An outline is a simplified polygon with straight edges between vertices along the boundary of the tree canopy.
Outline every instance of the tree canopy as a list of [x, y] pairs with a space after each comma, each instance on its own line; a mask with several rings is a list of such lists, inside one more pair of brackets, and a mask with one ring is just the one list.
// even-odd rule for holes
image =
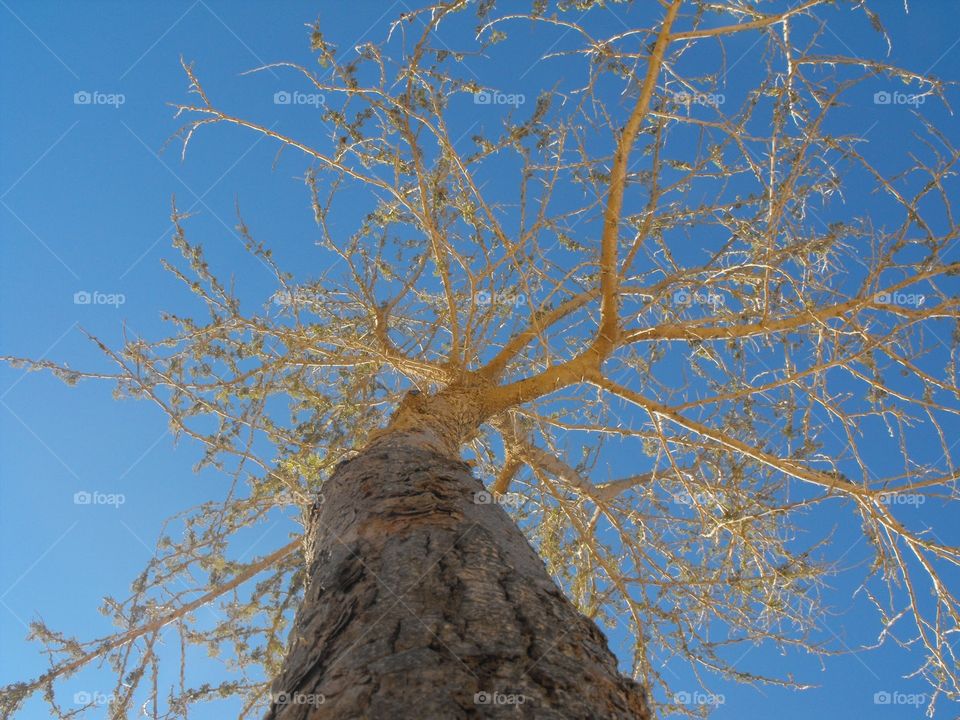
[[[190, 232], [190, 214], [173, 202], [174, 244], [183, 258], [165, 265], [207, 309], [205, 316], [168, 316], [170, 334], [99, 347], [116, 363], [115, 374], [87, 373], [62, 362], [10, 360], [75, 382], [87, 378], [114, 381], [119, 395], [150, 400], [165, 412], [175, 433], [205, 447], [202, 463], [224, 471], [223, 501], [190, 508], [171, 520], [154, 557], [124, 598], [105, 597], [103, 609], [121, 629], [109, 637], [83, 638], [35, 622], [32, 634], [51, 656], [48, 674], [5, 688], [2, 707], [8, 715], [33, 693], [44, 692], [58, 718], [56, 684], [89, 663], [107, 659], [119, 678], [110, 713], [123, 716], [146, 701], [154, 717], [185, 717], [190, 704], [239, 695], [248, 718], [262, 712], [304, 584], [302, 539], [243, 562], [230, 555], [231, 539], [281, 506], [298, 506], [305, 528], [331, 471], [374, 436], [408, 394], [464, 385], [482, 388], [488, 417], [462, 450], [497, 501], [507, 506], [570, 597], [588, 617], [631, 634], [633, 673], [650, 689], [659, 712], [694, 714], [705, 709], [678, 702], [667, 663], [687, 663], [709, 690], [720, 678], [806, 686], [790, 669], [740, 665], [738, 648], [763, 643], [792, 652], [831, 655], [844, 650], [823, 627], [823, 587], [837, 573], [851, 574], [875, 614], [877, 643], [903, 644], [930, 685], [929, 706], [960, 696], [952, 639], [960, 627], [956, 580], [960, 552], [910, 507], [956, 502], [958, 411], [957, 148], [919, 108], [949, 102], [950, 86], [920, 69], [885, 62], [888, 39], [872, 3], [673, 0], [638, 4], [579, 0], [517, 4], [453, 0], [406, 11], [377, 39], [346, 47], [320, 19], [309, 28], [310, 61], [266, 65], [323, 102], [315, 136], [294, 137], [231, 111], [202, 67], [183, 60], [190, 96], [176, 105], [183, 154], [225, 125], [239, 127], [302, 159], [306, 212], [312, 211], [329, 266], [284, 269], [238, 208], [237, 234], [274, 276], [276, 292], [257, 307], [239, 297]], [[910, 105], [913, 148], [871, 136], [855, 116], [862, 103]], [[526, 96], [510, 73], [511, 57], [558, 64], [556, 84]], [[172, 691], [158, 683], [157, 641], [173, 629], [181, 640], [181, 669]], [[834, 536], [837, 522], [859, 525], [873, 562], [848, 568]], [[876, 58], [854, 55], [831, 27], [858, 22], [876, 32]], [[223, 680], [190, 674], [190, 645], [229, 659]], [[227, 617], [211, 624], [194, 613], [207, 603], [220, 603]], [[503, 111], [478, 120], [475, 112], [490, 104]]]

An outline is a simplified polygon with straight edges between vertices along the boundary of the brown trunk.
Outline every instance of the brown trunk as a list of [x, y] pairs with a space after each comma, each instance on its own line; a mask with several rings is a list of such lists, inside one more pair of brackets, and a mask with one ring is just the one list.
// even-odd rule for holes
[[650, 718], [642, 688], [617, 672], [616, 661], [599, 629], [574, 608], [547, 574], [544, 564], [501, 506], [484, 501], [483, 487], [464, 463], [420, 441], [417, 433], [400, 430], [381, 437], [355, 458], [342, 464], [323, 488], [324, 500], [309, 538], [309, 585], [294, 626], [284, 670], [275, 681], [269, 720], [317, 720], [324, 718], [444, 719], [449, 718]]

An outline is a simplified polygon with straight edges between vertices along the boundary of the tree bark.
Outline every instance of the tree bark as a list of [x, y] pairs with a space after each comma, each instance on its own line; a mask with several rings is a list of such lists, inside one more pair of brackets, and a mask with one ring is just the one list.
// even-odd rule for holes
[[616, 661], [599, 629], [573, 607], [547, 573], [543, 562], [502, 507], [489, 498], [466, 464], [424, 441], [415, 432], [399, 431], [380, 437], [356, 457], [341, 464], [326, 484], [308, 539], [308, 585], [294, 625], [284, 669], [274, 683], [269, 720], [319, 720], [325, 718], [562, 718], [649, 719], [643, 688], [617, 672]]

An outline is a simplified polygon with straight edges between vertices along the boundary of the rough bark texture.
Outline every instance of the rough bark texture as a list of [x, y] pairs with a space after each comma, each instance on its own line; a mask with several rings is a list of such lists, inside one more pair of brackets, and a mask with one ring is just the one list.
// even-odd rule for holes
[[309, 585], [292, 633], [285, 669], [275, 682], [269, 720], [317, 720], [324, 718], [649, 718], [644, 693], [635, 682], [618, 674], [615, 660], [599, 630], [569, 603], [547, 573], [542, 561], [500, 505], [476, 501], [483, 488], [464, 463], [417, 441], [416, 434], [400, 431], [381, 438], [357, 456], [341, 465], [323, 488], [324, 499], [312, 531]]

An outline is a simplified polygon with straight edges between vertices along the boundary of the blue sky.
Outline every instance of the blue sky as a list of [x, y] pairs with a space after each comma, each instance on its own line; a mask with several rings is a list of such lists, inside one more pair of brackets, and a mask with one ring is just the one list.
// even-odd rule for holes
[[[164, 145], [179, 126], [168, 104], [188, 99], [179, 57], [195, 62], [199, 76], [219, 104], [306, 138], [317, 131], [316, 108], [308, 104], [275, 105], [274, 92], [308, 91], [293, 73], [280, 70], [241, 77], [240, 72], [277, 60], [311, 62], [306, 24], [321, 16], [327, 37], [343, 47], [384, 36], [387, 22], [404, 8], [384, 2], [276, 2], [64, 3], [0, 0], [0, 201], [0, 353], [63, 360], [78, 368], [108, 370], [109, 364], [81, 330], [118, 347], [126, 331], [154, 338], [165, 332], [159, 312], [196, 313], [201, 307], [158, 263], [177, 255], [170, 247], [170, 197], [175, 194], [181, 209], [192, 209], [191, 240], [202, 241], [215, 267], [227, 269], [244, 301], [262, 304], [276, 288], [265, 268], [244, 252], [233, 230], [237, 201], [254, 234], [274, 250], [281, 267], [319, 271], [330, 261], [314, 244], [317, 234], [301, 177], [307, 164], [288, 150], [276, 161], [276, 145], [236, 128], [220, 127], [199, 136], [182, 162], [177, 144]], [[95, 610], [104, 594], [122, 596], [149, 558], [163, 519], [190, 505], [223, 496], [226, 481], [211, 470], [192, 472], [201, 450], [188, 442], [173, 446], [165, 418], [150, 404], [114, 401], [109, 385], [86, 381], [70, 389], [48, 375], [0, 367], [0, 684], [41, 674], [46, 664], [36, 645], [24, 644], [25, 623], [40, 616], [50, 625], [89, 639], [113, 629]], [[714, 717], [767, 717], [773, 707], [783, 720], [810, 716], [899, 718], [922, 717], [922, 709], [874, 706], [875, 691], [925, 692], [922, 684], [900, 678], [916, 659], [888, 647], [870, 655], [830, 658], [823, 672], [813, 660], [790, 658], [789, 670], [819, 687], [804, 694], [715, 683], [727, 700]], [[891, 61], [950, 79], [960, 76], [960, 4], [941, 0], [912, 4], [908, 15], [892, 0], [882, 8], [894, 41]], [[866, 105], [846, 118], [850, 126], [886, 143], [906, 144], [906, 108]], [[476, 66], [511, 78], [511, 89], [531, 96], [554, 83], [556, 68], [538, 63], [520, 75], [517, 57], [495, 57]], [[875, 621], [850, 596], [851, 586], [839, 577], [831, 600], [855, 611], [832, 624], [850, 646], [867, 639]], [[247, 560], [284, 544], [295, 526], [280, 514], [248, 533]], [[862, 23], [839, 23], [836, 40], [854, 53], [880, 54], [884, 43]], [[90, 669], [67, 684], [68, 692], [110, 692], [110, 674]], [[863, 557], [856, 530], [837, 515], [839, 537], [848, 537], [850, 565]], [[75, 504], [76, 492], [122, 495], [123, 504]], [[749, 659], [766, 669], [787, 661], [772, 649], [755, 649]], [[930, 107], [931, 117], [957, 141], [956, 118]], [[615, 631], [610, 640], [621, 658], [629, 658], [625, 639]], [[468, 126], [475, 107], [464, 106], [453, 120]], [[21, 717], [47, 717], [42, 706], [33, 702]], [[880, 82], [862, 90], [866, 94], [894, 87]], [[222, 710], [210, 709], [193, 717], [222, 717]], [[76, 304], [88, 292], [96, 302]], [[943, 706], [944, 718], [960, 710]]]

